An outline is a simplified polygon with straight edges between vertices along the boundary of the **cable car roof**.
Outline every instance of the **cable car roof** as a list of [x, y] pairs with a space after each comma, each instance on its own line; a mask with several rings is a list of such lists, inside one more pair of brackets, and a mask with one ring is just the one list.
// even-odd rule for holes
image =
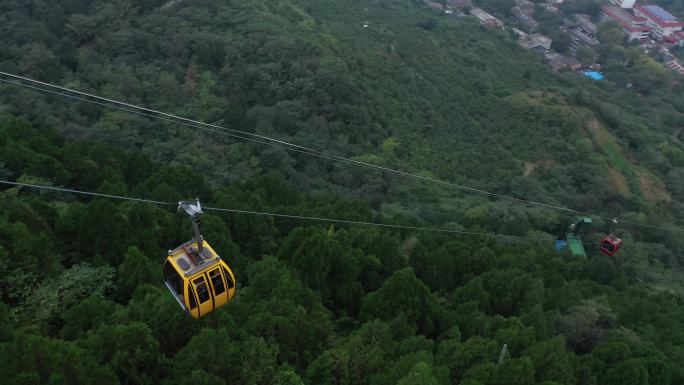
[[203, 241], [203, 252], [202, 252], [204, 259], [199, 260], [195, 257], [188, 254], [195, 254], [197, 250], [197, 243], [191, 240], [174, 249], [169, 251], [169, 255], [168, 259], [176, 266], [178, 271], [182, 271], [185, 276], [190, 276], [202, 270], [218, 263], [220, 258], [217, 254], [206, 241]]

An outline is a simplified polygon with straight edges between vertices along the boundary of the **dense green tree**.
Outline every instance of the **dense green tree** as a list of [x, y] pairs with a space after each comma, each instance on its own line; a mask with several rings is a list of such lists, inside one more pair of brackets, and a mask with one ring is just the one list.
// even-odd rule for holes
[[0, 361], [0, 374], [8, 384], [36, 384], [41, 383], [60, 384], [91, 384], [95, 382], [99, 384], [119, 384], [117, 378], [109, 368], [101, 366], [94, 358], [72, 343], [24, 333], [15, 331], [11, 339], [0, 343], [0, 357], [7, 358]]
[[105, 266], [95, 268], [86, 264], [76, 265], [65, 271], [57, 277], [47, 279], [44, 283], [33, 291], [22, 306], [23, 310], [21, 315], [22, 319], [46, 328], [51, 329], [60, 326], [60, 315], [90, 296], [105, 296], [114, 291], [114, 272], [111, 267]]
[[568, 347], [578, 353], [586, 353], [591, 351], [595, 345], [605, 338], [607, 330], [613, 327], [615, 323], [615, 317], [609, 310], [595, 303], [588, 303], [571, 308], [569, 313], [558, 319], [558, 329], [565, 335]]
[[402, 385], [437, 385], [441, 383], [435, 376], [433, 373], [433, 370], [430, 365], [422, 361], [418, 362], [415, 365], [407, 375], [400, 379], [397, 384]]
[[613, 367], [607, 369], [606, 373], [602, 377], [605, 384], [643, 385], [649, 384], [648, 373], [642, 362], [638, 359], [632, 359], [630, 360], [626, 360]]
[[[171, 202], [168, 206], [6, 186], [0, 186], [0, 343], [0, 376], [8, 383], [429, 384], [684, 384], [682, 288], [679, 269], [684, 242], [672, 233], [633, 224], [655, 224], [675, 228], [684, 221], [678, 177], [684, 160], [680, 149], [683, 101], [676, 74], [657, 62], [666, 57], [623, 42], [622, 29], [601, 23], [602, 43], [593, 54], [578, 52], [586, 62], [600, 61], [607, 79], [597, 83], [571, 72], [553, 73], [541, 58], [521, 49], [508, 33], [482, 27], [473, 18], [439, 17], [416, 1], [384, 1], [306, 0], [215, 2], [40, 0], [0, 0], [1, 69], [212, 124], [178, 124], [2, 83], [0, 87], [0, 179]], [[185, 315], [158, 277], [166, 252], [193, 236], [186, 216], [172, 212], [176, 201], [199, 197], [206, 205], [202, 233], [236, 272], [239, 293], [229, 305], [198, 321]], [[596, 231], [585, 234], [588, 260], [553, 251], [552, 242], [571, 219], [547, 204], [593, 214]], [[592, 246], [606, 229], [598, 216], [632, 221], [616, 230], [626, 243], [615, 259], [601, 258]], [[335, 222], [334, 226], [265, 213], [530, 237], [536, 241]], [[567, 49], [567, 35], [556, 35], [564, 16], [537, 7], [534, 14], [559, 50]], [[593, 0], [569, 0], [562, 10], [598, 15], [601, 5]], [[475, 2], [503, 20], [510, 16], [511, 0]], [[398, 172], [372, 172], [359, 161], [422, 175], [421, 184]], [[455, 192], [456, 185], [494, 193], [487, 197]], [[502, 196], [540, 202], [531, 208]], [[246, 212], [217, 212], [211, 206]], [[504, 343], [509, 350], [497, 364]]]
[[576, 382], [573, 371], [574, 371], [572, 357], [566, 350], [565, 342], [562, 338], [557, 337], [544, 341], [528, 348], [527, 353], [534, 364], [535, 370], [535, 378], [536, 382], [553, 381], [560, 384], [575, 384]]
[[618, 45], [622, 43], [624, 39], [624, 33], [620, 25], [614, 22], [610, 21], [606, 21], [598, 25], [598, 37], [602, 44], [611, 45]]
[[[114, 265], [121, 263], [130, 237], [130, 233], [126, 225], [126, 220], [121, 214], [116, 205], [109, 200], [95, 200], [86, 207], [82, 217], [78, 219], [78, 240], [75, 246], [81, 253], [86, 252], [93, 261], [96, 254], [100, 254], [109, 262]], [[101, 237], [97, 234], [107, 234], [107, 237]]]
[[124, 384], [148, 384], [153, 383], [164, 376], [167, 363], [166, 359], [159, 349], [159, 343], [153, 336], [148, 326], [139, 322], [134, 322], [129, 324], [113, 325], [104, 325], [88, 333], [84, 339], [79, 342], [98, 363], [112, 370]]
[[342, 244], [333, 237], [332, 229], [328, 232], [317, 229], [297, 229], [291, 233], [278, 254], [279, 258], [288, 260], [303, 282], [311, 287], [320, 291], [324, 300], [331, 302], [329, 306], [337, 311], [355, 314], [358, 310], [360, 299], [363, 293], [363, 289], [359, 281], [359, 276], [365, 263], [364, 258], [359, 250], [345, 248]]
[[151, 283], [159, 277], [159, 265], [152, 262], [135, 247], [130, 247], [126, 253], [121, 264], [117, 268], [117, 289], [119, 298], [130, 298], [135, 288], [141, 284], [147, 283]]
[[182, 384], [188, 382], [192, 382], [193, 384], [210, 385], [216, 384], [217, 385], [222, 385], [226, 384], [225, 380], [215, 375], [208, 373], [201, 369], [195, 369], [190, 372], [189, 376], [185, 376], [177, 378], [178, 379], [169, 380], [165, 383], [172, 384]]
[[377, 373], [385, 366], [386, 360], [390, 358], [394, 347], [393, 338], [389, 325], [380, 321], [373, 321], [365, 324], [336, 347], [325, 352], [314, 361], [307, 371], [307, 378], [309, 383], [328, 384], [336, 383], [347, 384], [368, 384], [372, 374]]
[[449, 367], [451, 382], [454, 383], [461, 381], [467, 370], [480, 364], [487, 362], [493, 362], [496, 358], [501, 348], [495, 341], [476, 336], [470, 338], [461, 344], [456, 341], [443, 342], [440, 344], [437, 357], [440, 362]]
[[174, 357], [177, 364], [173, 366], [174, 376], [178, 378], [184, 378], [187, 373], [200, 369], [210, 374], [223, 378], [230, 379], [233, 383], [244, 384], [265, 384], [272, 383], [278, 371], [276, 360], [277, 349], [256, 336], [250, 336], [239, 341], [231, 338], [225, 329], [214, 330], [210, 329], [204, 329], [197, 335]]
[[489, 293], [489, 303], [486, 310], [493, 314], [501, 314], [506, 316], [513, 315], [518, 315], [522, 310], [527, 309], [542, 301], [543, 297], [543, 285], [540, 281], [535, 279], [530, 275], [515, 269], [507, 270], [493, 270], [483, 275], [483, 289]]
[[118, 322], [120, 318], [117, 313], [120, 309], [120, 306], [98, 294], [95, 294], [84, 299], [77, 304], [62, 312], [61, 316], [64, 326], [61, 332], [62, 336], [67, 339], [72, 340], [79, 338], [86, 334], [90, 329], [96, 329], [99, 325], [107, 323]]
[[263, 337], [267, 342], [280, 345], [279, 357], [289, 362], [298, 369], [304, 367], [309, 363], [324, 349], [326, 339], [332, 332], [331, 314], [320, 303], [320, 297], [296, 279], [286, 265], [271, 256], [251, 266], [249, 271], [250, 285], [238, 299], [234, 313], [237, 320], [247, 331]]
[[412, 268], [406, 268], [396, 272], [386, 280], [378, 291], [368, 294], [363, 298], [360, 316], [360, 320], [370, 320], [374, 318], [390, 320], [396, 317], [405, 317], [407, 322], [414, 327], [421, 333], [429, 335], [440, 332], [448, 324], [446, 311], [425, 285], [416, 277]]

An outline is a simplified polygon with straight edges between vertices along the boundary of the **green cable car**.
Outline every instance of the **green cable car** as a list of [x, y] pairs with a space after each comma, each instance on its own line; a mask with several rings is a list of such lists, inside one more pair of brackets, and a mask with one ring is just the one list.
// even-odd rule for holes
[[581, 233], [592, 227], [592, 219], [589, 217], [578, 217], [575, 223], [571, 224], [568, 229], [563, 238], [556, 241], [556, 250], [559, 251], [566, 247], [570, 250], [571, 254], [575, 256], [588, 257], [581, 238]]

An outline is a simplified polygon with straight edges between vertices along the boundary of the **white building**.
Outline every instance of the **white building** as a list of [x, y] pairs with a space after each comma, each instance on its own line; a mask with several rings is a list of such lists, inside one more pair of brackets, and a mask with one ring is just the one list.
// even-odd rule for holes
[[684, 23], [680, 22], [673, 15], [656, 5], [639, 5], [634, 8], [634, 13], [637, 17], [641, 17], [647, 20], [647, 24], [652, 30], [651, 32], [653, 36], [661, 40], [673, 40], [670, 37], [674, 38], [674, 33], [682, 30]]
[[637, 0], [611, 0], [611, 4], [612, 3], [622, 8], [628, 8], [626, 9], [633, 8], [636, 1]]

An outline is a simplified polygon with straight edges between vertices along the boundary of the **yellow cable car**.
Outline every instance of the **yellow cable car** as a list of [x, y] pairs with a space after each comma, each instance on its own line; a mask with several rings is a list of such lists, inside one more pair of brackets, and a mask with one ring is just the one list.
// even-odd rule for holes
[[195, 203], [187, 202], [179, 202], [179, 210], [182, 209], [191, 215], [195, 238], [174, 249], [169, 251], [163, 270], [164, 283], [183, 309], [191, 316], [196, 319], [206, 315], [226, 304], [234, 297], [236, 288], [234, 275], [230, 268], [203, 238], [199, 231], [199, 219], [202, 212], [199, 200]]

